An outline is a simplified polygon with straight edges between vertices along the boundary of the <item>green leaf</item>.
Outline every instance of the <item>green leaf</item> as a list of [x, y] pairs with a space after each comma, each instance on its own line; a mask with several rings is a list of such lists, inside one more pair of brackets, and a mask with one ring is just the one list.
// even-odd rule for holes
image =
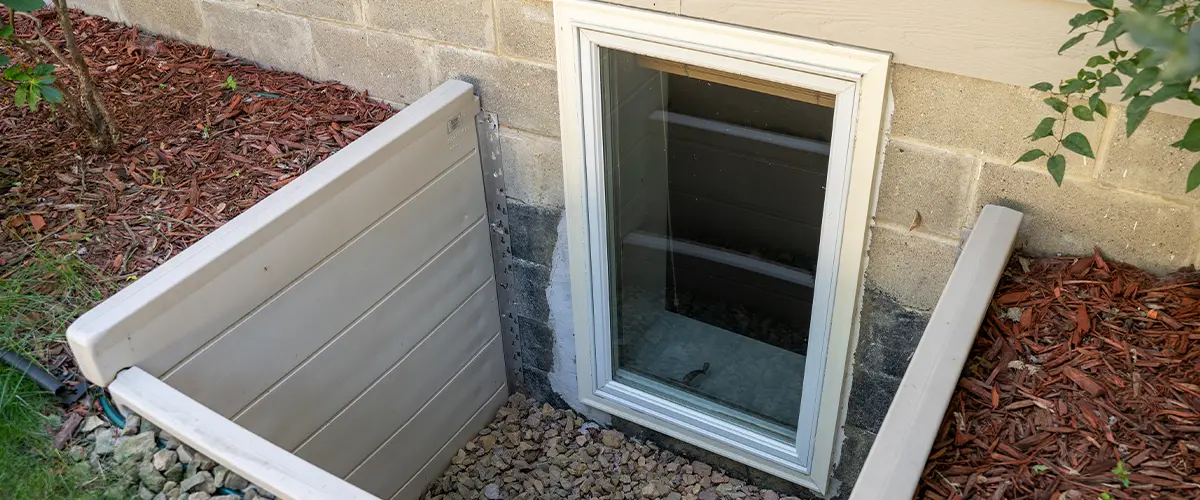
[[21, 85], [16, 88], [14, 96], [14, 101], [15, 105], [19, 107], [24, 105], [27, 101], [28, 89], [25, 85]]
[[33, 84], [30, 85], [29, 93], [28, 102], [30, 110], [36, 112], [38, 109], [38, 104], [41, 98], [40, 86]]
[[52, 74], [55, 68], [54, 65], [50, 64], [42, 63], [44, 64], [38, 64], [34, 69], [32, 73], [33, 76], [44, 76]]
[[1085, 26], [1109, 19], [1108, 15], [1104, 10], [1094, 9], [1084, 13], [1078, 14], [1069, 21], [1069, 24], [1072, 28], [1071, 32], [1080, 27]]
[[1092, 95], [1089, 99], [1089, 104], [1092, 110], [1097, 114], [1099, 114], [1104, 117], [1107, 117], [1107, 106], [1105, 102], [1101, 99], [1101, 93], [1097, 93]]
[[1122, 85], [1122, 82], [1119, 76], [1115, 73], [1109, 73], [1100, 79], [1099, 84], [1099, 89], [1102, 93], [1106, 89], [1112, 87], [1118, 87]]
[[1047, 159], [1047, 169], [1058, 186], [1061, 186], [1064, 178], [1066, 166], [1065, 157], [1057, 154]]
[[44, 84], [48, 84], [52, 83], [56, 81], [56, 77], [52, 75], [48, 76], [44, 76], [37, 79], [39, 83]]
[[1043, 91], [1050, 91], [1053, 89], [1053, 85], [1048, 82], [1039, 82], [1039, 83], [1032, 85], [1031, 88], [1036, 90]]
[[1041, 120], [1035, 129], [1035, 130], [1029, 137], [1030, 139], [1035, 141], [1052, 135], [1054, 126], [1056, 119], [1052, 117], [1046, 117]]
[[4, 69], [2, 73], [0, 73], [5, 79], [10, 80], [16, 81], [19, 75], [23, 74], [24, 72], [20, 65], [14, 65]]
[[1094, 7], [1102, 9], [1108, 9], [1110, 10], [1114, 8], [1113, 0], [1088, 0], [1088, 3]]
[[1077, 79], [1070, 79], [1060, 86], [1060, 92], [1064, 94], [1070, 94], [1089, 87], [1089, 83], [1083, 80]]
[[1183, 138], [1171, 145], [1174, 147], [1194, 152], [1200, 152], [1200, 119], [1196, 119], [1191, 122]]
[[1143, 70], [1136, 75], [1126, 86], [1123, 92], [1126, 100], [1150, 88], [1159, 81], [1159, 69], [1156, 67], [1151, 67]]
[[1132, 135], [1140, 125], [1153, 105], [1152, 99], [1148, 96], [1137, 96], [1132, 99], [1126, 110], [1126, 127], [1127, 137]]
[[1176, 83], [1174, 84], [1168, 84], [1164, 85], [1151, 95], [1151, 105], [1156, 104], [1176, 98], [1185, 98], [1189, 90], [1189, 85], [1185, 83]]
[[6, 39], [11, 37], [14, 33], [14, 26], [10, 24], [5, 24], [7, 25], [0, 26], [0, 39]]
[[5, 67], [9, 65], [11, 61], [9, 59], [6, 55], [2, 54], [0, 54], [0, 67]]
[[1067, 103], [1057, 98], [1051, 97], [1043, 100], [1043, 102], [1047, 104], [1057, 112], [1061, 113], [1065, 111], [1068, 107]]
[[1073, 132], [1062, 139], [1062, 145], [1071, 151], [1086, 157], [1095, 159], [1089, 142], [1086, 136], [1079, 132]]
[[1093, 111], [1090, 107], [1081, 105], [1077, 105], [1072, 108], [1073, 115], [1081, 120], [1086, 121], [1094, 121]]
[[64, 100], [62, 93], [54, 87], [50, 86], [42, 86], [41, 89], [42, 96], [47, 102], [54, 103], [62, 103]]
[[1156, 13], [1162, 9], [1164, 4], [1164, 0], [1135, 0], [1130, 3], [1136, 10], [1143, 13]]
[[1129, 59], [1118, 61], [1115, 65], [1116, 70], [1127, 76], [1132, 77], [1137, 76], [1137, 64], [1133, 61]]
[[1108, 63], [1108, 59], [1106, 57], [1099, 55], [1090, 57], [1086, 64], [1087, 67], [1095, 67], [1104, 64]]
[[15, 11], [24, 12], [28, 12], [38, 10], [46, 6], [43, 0], [0, 0], [0, 5], [3, 5]]
[[1115, 21], [1107, 26], [1100, 40], [1097, 44], [1098, 47], [1112, 42], [1125, 33], [1126, 33], [1126, 29], [1122, 23]]
[[1058, 54], [1060, 54], [1074, 46], [1083, 40], [1089, 32], [1085, 32], [1080, 34], [1073, 37], [1064, 43], [1058, 50]]
[[1154, 65], [1159, 61], [1160, 57], [1153, 48], [1145, 47], [1134, 54], [1133, 58], [1136, 62], [1138, 68], [1146, 68]]
[[1186, 185], [1186, 192], [1190, 192], [1194, 190], [1198, 187], [1200, 187], [1200, 163], [1198, 163], [1192, 167], [1187, 178]]
[[1039, 149], [1032, 149], [1022, 154], [1020, 158], [1014, 163], [1030, 162], [1038, 159], [1042, 157], [1046, 156], [1046, 154], [1043, 150]]

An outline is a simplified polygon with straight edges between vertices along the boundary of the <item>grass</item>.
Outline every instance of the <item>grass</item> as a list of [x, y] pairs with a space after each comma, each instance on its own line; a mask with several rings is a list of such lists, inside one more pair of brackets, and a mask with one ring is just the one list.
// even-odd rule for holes
[[0, 492], [4, 492], [5, 499], [86, 499], [99, 498], [99, 489], [103, 484], [95, 480], [95, 475], [81, 468], [73, 468], [69, 457], [53, 449], [49, 428], [55, 419], [45, 414], [54, 415], [57, 409], [47, 393], [27, 379], [18, 371], [3, 366], [0, 370]]
[[[97, 272], [74, 255], [59, 255], [38, 250], [24, 263], [0, 272], [0, 349], [15, 351], [35, 360], [45, 360], [52, 348], [63, 343], [67, 326], [79, 315], [105, 297], [115, 288]], [[53, 449], [51, 431], [63, 413], [51, 396], [16, 370], [0, 364], [0, 491], [6, 499], [72, 499], [97, 498], [100, 483], [89, 471], [71, 467], [71, 460], [64, 454]]]
[[65, 341], [65, 329], [76, 318], [111, 293], [115, 288], [94, 269], [72, 254], [62, 256], [38, 250], [25, 263], [6, 273], [0, 272], [0, 286], [0, 338], [0, 349], [14, 350], [34, 359], [42, 359], [48, 348]]

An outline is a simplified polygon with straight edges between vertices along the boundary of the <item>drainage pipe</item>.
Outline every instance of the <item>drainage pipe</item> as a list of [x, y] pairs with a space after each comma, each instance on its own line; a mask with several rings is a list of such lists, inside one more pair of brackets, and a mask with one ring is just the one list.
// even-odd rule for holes
[[13, 351], [0, 350], [0, 359], [33, 381], [42, 388], [60, 397], [64, 395], [66, 388], [59, 379], [51, 374], [31, 360]]

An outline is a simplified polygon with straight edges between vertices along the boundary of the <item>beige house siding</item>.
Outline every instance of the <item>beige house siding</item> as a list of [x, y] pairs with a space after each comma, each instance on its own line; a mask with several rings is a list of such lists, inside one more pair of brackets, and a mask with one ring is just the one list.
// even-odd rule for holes
[[[1068, 155], [1067, 180], [1058, 188], [1040, 165], [1011, 165], [1030, 145], [1024, 138], [1049, 110], [1028, 84], [1071, 75], [1088, 55], [1084, 44], [1064, 57], [1054, 53], [1065, 36], [1066, 20], [1087, 4], [1060, 0], [923, 0], [912, 2], [797, 0], [612, 0], [626, 5], [894, 52], [891, 109], [885, 141], [865, 284], [863, 312], [842, 457], [865, 452], [911, 354], [912, 332], [919, 337], [924, 313], [933, 307], [952, 268], [963, 233], [987, 202], [1010, 206], [1026, 213], [1017, 244], [1029, 252], [1080, 254], [1099, 246], [1104, 255], [1162, 273], [1200, 262], [1200, 193], [1184, 194], [1184, 177], [1200, 156], [1167, 146], [1185, 132], [1189, 119], [1153, 112], [1133, 138], [1124, 138], [1122, 108], [1112, 105], [1109, 119], [1072, 125], [1090, 138], [1097, 160]], [[557, 331], [547, 288], [556, 282], [554, 255], [564, 202], [553, 52], [552, 3], [544, 0], [80, 0], [72, 3], [88, 11], [315, 78], [339, 80], [395, 104], [409, 104], [447, 78], [461, 78], [478, 86], [484, 107], [499, 114], [508, 187], [526, 378], [549, 391], [556, 373], [573, 376], [569, 335]], [[556, 394], [535, 392], [532, 396], [551, 401]], [[1170, 108], [1172, 113], [1195, 113], [1187, 108]], [[857, 470], [838, 471], [852, 480]], [[923, 221], [910, 229], [918, 211]]]

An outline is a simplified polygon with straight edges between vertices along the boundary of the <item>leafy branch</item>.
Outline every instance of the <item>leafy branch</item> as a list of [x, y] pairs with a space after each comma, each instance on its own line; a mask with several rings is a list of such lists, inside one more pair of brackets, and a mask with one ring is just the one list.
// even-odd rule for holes
[[[48, 103], [52, 109], [61, 104], [67, 117], [86, 132], [94, 148], [106, 151], [116, 145], [119, 137], [115, 122], [105, 105], [103, 97], [91, 76], [75, 37], [74, 29], [65, 0], [52, 0], [52, 7], [56, 15], [56, 20], [63, 33], [65, 47], [61, 49], [44, 34], [41, 20], [29, 13], [46, 7], [44, 0], [0, 0], [0, 48], [8, 49], [6, 53], [0, 53], [0, 83], [12, 89], [12, 97], [17, 107], [28, 107], [31, 112], [37, 112], [41, 102]], [[58, 64], [68, 69], [75, 78], [77, 93], [57, 85], [56, 65], [46, 61], [35, 47], [43, 47]], [[17, 15], [27, 20], [32, 27], [32, 36], [17, 33]], [[22, 60], [13, 60], [17, 53], [23, 55]]]
[[[1200, 0], [1131, 0], [1132, 10], [1123, 10], [1114, 6], [1113, 0], [1087, 0], [1094, 9], [1076, 15], [1069, 21], [1070, 33], [1076, 33], [1058, 49], [1059, 55], [1095, 34], [1100, 35], [1096, 47], [1105, 47], [1107, 52], [1091, 56], [1073, 78], [1063, 80], [1056, 86], [1049, 82], [1033, 84], [1032, 89], [1055, 94], [1043, 101], [1058, 115], [1043, 118], [1029, 138], [1033, 142], [1052, 136], [1056, 142], [1053, 150], [1032, 149], [1021, 155], [1017, 162], [1032, 162], [1046, 157], [1046, 167], [1057, 184], [1061, 185], [1066, 171], [1066, 157], [1059, 152], [1061, 148], [1094, 160], [1093, 148], [1086, 136], [1078, 131], [1066, 135], [1067, 124], [1071, 117], [1083, 121], [1094, 121], [1096, 115], [1108, 117], [1108, 108], [1103, 96], [1108, 89], [1121, 89], [1121, 101], [1127, 101], [1125, 132], [1128, 137], [1135, 132], [1155, 105], [1178, 99], [1200, 106], [1200, 89], [1192, 89], [1193, 85], [1200, 77], [1200, 27], [1193, 31], [1193, 26], [1200, 15]], [[1183, 138], [1170, 145], [1192, 152], [1200, 152], [1200, 119], [1192, 121]], [[1200, 161], [1189, 172], [1185, 188], [1188, 193], [1200, 186]], [[1141, 48], [1132, 52], [1120, 46], [1125, 34]], [[1055, 134], [1055, 125], [1062, 126]]]

